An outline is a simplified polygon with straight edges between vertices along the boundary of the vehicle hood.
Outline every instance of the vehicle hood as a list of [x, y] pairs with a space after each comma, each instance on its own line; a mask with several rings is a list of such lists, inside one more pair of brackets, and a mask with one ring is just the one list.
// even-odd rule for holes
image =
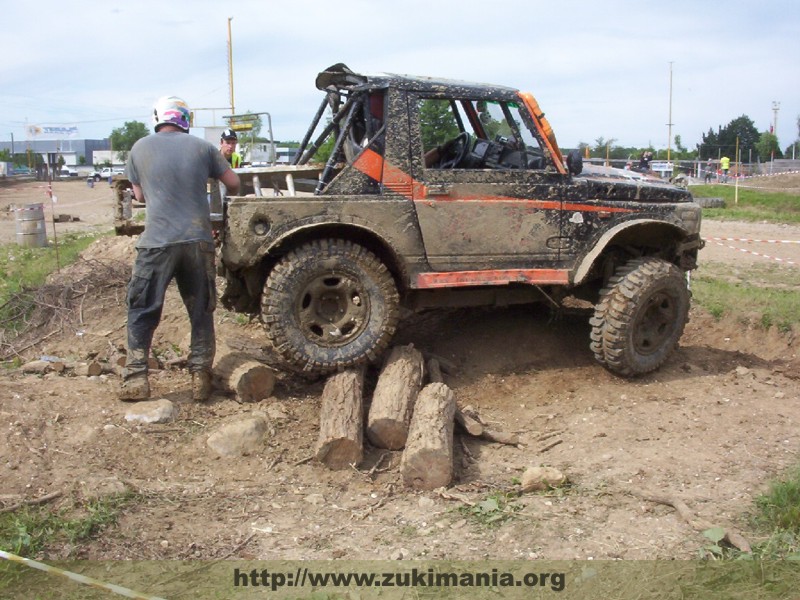
[[585, 187], [586, 199], [609, 199], [639, 201], [666, 202], [688, 202], [693, 200], [691, 193], [685, 189], [653, 175], [622, 169], [592, 165], [585, 165], [580, 175], [574, 176], [574, 182]]

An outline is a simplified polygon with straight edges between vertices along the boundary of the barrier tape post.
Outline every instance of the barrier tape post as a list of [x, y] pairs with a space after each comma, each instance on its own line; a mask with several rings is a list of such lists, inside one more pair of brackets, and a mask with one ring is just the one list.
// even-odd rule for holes
[[165, 600], [164, 598], [143, 594], [115, 584], [106, 583], [92, 578], [55, 567], [30, 559], [22, 557], [6, 551], [0, 550], [0, 558], [25, 565], [39, 570], [67, 578], [78, 583], [100, 589], [107, 590], [122, 596], [139, 600]]

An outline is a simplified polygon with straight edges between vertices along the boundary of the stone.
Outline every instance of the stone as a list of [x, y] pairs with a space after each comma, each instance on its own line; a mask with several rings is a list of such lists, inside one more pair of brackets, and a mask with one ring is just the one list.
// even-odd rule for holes
[[235, 457], [248, 455], [258, 449], [263, 443], [268, 424], [266, 417], [261, 413], [255, 413], [226, 424], [221, 425], [215, 432], [210, 435], [207, 441], [207, 445], [218, 454], [223, 457]]
[[551, 467], [530, 467], [524, 473], [521, 479], [521, 487], [523, 492], [541, 491], [556, 487], [563, 485], [566, 481], [565, 475], [556, 469]]
[[161, 399], [152, 401], [142, 401], [132, 406], [125, 415], [125, 420], [129, 422], [152, 423], [165, 423], [173, 421], [176, 417], [178, 412], [176, 406], [170, 401], [166, 399]]

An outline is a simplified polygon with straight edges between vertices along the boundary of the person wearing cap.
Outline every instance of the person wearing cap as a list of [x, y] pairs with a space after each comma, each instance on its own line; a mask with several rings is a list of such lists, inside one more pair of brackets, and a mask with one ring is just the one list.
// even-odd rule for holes
[[136, 244], [137, 254], [127, 292], [128, 319], [127, 324], [128, 350], [119, 398], [125, 402], [149, 399], [148, 359], [155, 330], [160, 322], [167, 287], [174, 278], [191, 323], [191, 342], [187, 363], [192, 376], [192, 398], [197, 401], [207, 400], [212, 393], [211, 371], [216, 348], [213, 315], [216, 306], [215, 269], [215, 251], [206, 187], [208, 178], [218, 179], [235, 194], [239, 188], [239, 178], [213, 144], [188, 134], [190, 112], [187, 103], [174, 95], [156, 100], [153, 117], [155, 133], [140, 139], [132, 146], [127, 163], [127, 173], [137, 199], [146, 203], [145, 227]]
[[242, 156], [235, 151], [238, 141], [238, 137], [235, 131], [229, 128], [222, 132], [220, 140], [220, 151], [232, 168], [240, 168], [242, 161]]

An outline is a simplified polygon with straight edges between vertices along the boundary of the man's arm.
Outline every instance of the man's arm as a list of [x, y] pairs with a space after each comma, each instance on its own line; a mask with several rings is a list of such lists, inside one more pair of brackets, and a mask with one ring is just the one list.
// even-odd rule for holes
[[225, 185], [228, 195], [234, 195], [238, 194], [240, 187], [240, 182], [239, 177], [232, 169], [228, 169], [219, 178], [221, 182]]
[[145, 201], [143, 191], [140, 185], [136, 184], [132, 184], [133, 189], [135, 197], [138, 201], [144, 203]]

